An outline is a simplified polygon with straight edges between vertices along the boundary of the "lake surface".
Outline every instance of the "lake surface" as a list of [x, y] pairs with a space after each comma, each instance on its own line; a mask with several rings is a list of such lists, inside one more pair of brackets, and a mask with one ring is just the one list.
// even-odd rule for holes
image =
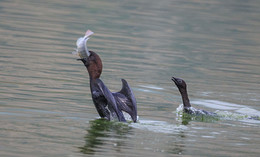
[[[195, 1], [181, 0], [131, 0], [110, 1], [78, 0], [74, 1], [64, 0], [48, 0], [44, 1], [36, 0], [0, 0], [0, 157], [7, 157], [50, 156], [54, 157], [97, 156], [259, 156], [260, 150], [260, 121], [246, 118], [250, 116], [260, 115], [260, 0], [228, 0], [224, 1], [212, 0], [199, 0]], [[77, 57], [71, 54], [76, 45], [77, 38], [83, 36], [87, 29], [91, 29], [95, 33], [88, 42], [88, 47], [100, 55], [104, 66], [101, 78], [111, 91], [117, 91], [121, 89], [121, 78], [126, 79], [132, 88], [136, 97], [138, 107], [139, 123], [123, 124], [115, 122], [108, 122], [100, 120], [91, 98], [89, 86], [89, 78], [86, 69], [81, 62], [76, 61]], [[219, 113], [227, 117], [212, 121], [194, 120], [183, 122], [181, 118], [176, 114], [176, 110], [182, 102], [178, 90], [171, 80], [172, 76], [183, 78], [188, 85], [188, 91], [193, 107]]]

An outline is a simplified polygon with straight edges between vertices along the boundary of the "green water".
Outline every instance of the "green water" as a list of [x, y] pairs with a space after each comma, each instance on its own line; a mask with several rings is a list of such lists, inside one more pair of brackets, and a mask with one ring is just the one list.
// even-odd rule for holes
[[[34, 0], [0, 0], [0, 153], [0, 157], [57, 156], [173, 156], [259, 156], [260, 138], [260, 121], [232, 116], [237, 114], [246, 116], [260, 115], [260, 82], [260, 52], [260, 1], [254, 0], [228, 0], [224, 1], [212, 0], [204, 1], [172, 0], [131, 0], [109, 1], [79, 0], [75, 1], [63, 0], [48, 0], [44, 1]], [[91, 99], [88, 74], [84, 66], [71, 53], [76, 46], [77, 38], [83, 36], [87, 29], [91, 29], [95, 33], [88, 42], [89, 49], [99, 54], [102, 59], [104, 67], [101, 78], [111, 91], [118, 91], [121, 87], [121, 78], [126, 79], [132, 88], [137, 100], [139, 123], [124, 124], [97, 120], [99, 117]], [[183, 123], [176, 115], [176, 110], [182, 102], [179, 92], [171, 80], [172, 76], [183, 78], [188, 85], [188, 90], [190, 98], [194, 107], [227, 115], [228, 119], [208, 121], [195, 119]]]

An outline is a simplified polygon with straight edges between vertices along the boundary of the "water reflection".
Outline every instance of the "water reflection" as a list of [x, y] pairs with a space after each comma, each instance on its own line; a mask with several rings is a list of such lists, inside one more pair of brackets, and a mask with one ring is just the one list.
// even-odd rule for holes
[[205, 122], [212, 123], [220, 120], [219, 117], [220, 116], [216, 116], [202, 115], [192, 115], [184, 112], [183, 111], [182, 116], [179, 116], [178, 115], [177, 120], [181, 122], [182, 125], [188, 125], [190, 121]]
[[176, 137], [178, 138], [172, 140], [173, 142], [169, 144], [171, 145], [170, 148], [172, 148], [168, 150], [168, 153], [173, 154], [183, 154], [183, 153], [185, 150], [185, 142], [184, 142], [187, 136], [186, 137], [185, 132], [182, 131], [180, 132], [179, 133]]
[[[122, 123], [109, 121], [102, 119], [98, 119], [96, 120], [90, 121], [90, 127], [91, 128], [87, 129], [87, 133], [85, 137], [85, 144], [83, 147], [79, 147], [80, 151], [81, 152], [85, 154], [95, 154], [95, 152], [100, 151], [99, 148], [102, 148], [102, 145], [106, 145], [107, 144], [112, 145], [115, 147], [117, 147], [116, 150], [119, 151], [121, 146], [125, 145], [124, 139], [126, 139], [128, 134], [131, 132], [131, 127], [130, 127], [126, 124]], [[111, 140], [112, 137], [115, 140]]]
[[[259, 156], [260, 139], [259, 128], [259, 121], [248, 119], [237, 120], [235, 113], [241, 113], [247, 115], [259, 115], [260, 87], [259, 81], [260, 75], [259, 49], [260, 41], [260, 9], [260, 1], [224, 1], [214, 0], [206, 1], [199, 0], [195, 1], [183, 0], [170, 1], [142, 0], [108, 2], [103, 0], [97, 1], [73, 1], [49, 0], [45, 1], [35, 0], [0, 0], [0, 15], [1, 19], [0, 28], [0, 104], [1, 112], [0, 116], [1, 124], [0, 151], [1, 156], [85, 156], [79, 153], [94, 154], [98, 156], [103, 152], [108, 156], [170, 156], [180, 153], [191, 156]], [[89, 42], [89, 48], [100, 54], [104, 64], [104, 72], [102, 76], [111, 90], [115, 91], [121, 87], [119, 80], [124, 77], [133, 88], [138, 104], [138, 112], [143, 119], [137, 124], [130, 124], [131, 128], [98, 120], [92, 121], [97, 114], [90, 96], [88, 76], [85, 67], [78, 63], [71, 54], [78, 36], [89, 28], [97, 33]], [[184, 78], [190, 83], [189, 90], [190, 95], [194, 100], [199, 99], [197, 107], [208, 110], [229, 111], [223, 113], [228, 120], [221, 120], [211, 123], [207, 123], [187, 120], [179, 123], [175, 121], [176, 116], [172, 114], [181, 102], [179, 94], [170, 82], [170, 78], [173, 74]], [[87, 131], [85, 121], [91, 121]], [[214, 135], [214, 140], [210, 139]], [[245, 106], [236, 106], [240, 104]]]

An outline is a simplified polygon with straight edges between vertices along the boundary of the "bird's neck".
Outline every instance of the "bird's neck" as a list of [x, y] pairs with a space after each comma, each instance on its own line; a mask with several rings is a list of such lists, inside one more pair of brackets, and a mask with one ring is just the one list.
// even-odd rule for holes
[[191, 106], [188, 96], [187, 89], [181, 89], [183, 90], [179, 90], [181, 94], [184, 107], [191, 107]]
[[102, 72], [102, 63], [101, 59], [95, 52], [91, 51], [90, 52], [91, 54], [88, 59], [88, 64], [87, 68], [89, 75], [90, 79], [95, 79], [99, 78]]

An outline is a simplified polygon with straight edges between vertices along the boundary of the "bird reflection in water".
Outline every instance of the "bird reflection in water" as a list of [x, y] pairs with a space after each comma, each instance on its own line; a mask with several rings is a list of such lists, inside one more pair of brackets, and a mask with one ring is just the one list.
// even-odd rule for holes
[[185, 142], [188, 137], [187, 137], [185, 132], [181, 131], [180, 133], [175, 136], [174, 137], [174, 138], [170, 144], [169, 142], [169, 147], [171, 148], [166, 151], [170, 154], [176, 154], [180, 155], [184, 153], [186, 149], [186, 145]]
[[[102, 145], [109, 145], [105, 147], [117, 147], [116, 150], [119, 149], [118, 151], [120, 151], [120, 147], [125, 145], [125, 141], [121, 139], [126, 139], [128, 134], [130, 133], [131, 127], [129, 127], [126, 123], [122, 123], [118, 122], [108, 121], [104, 119], [99, 119], [91, 121], [90, 122], [90, 127], [91, 128], [87, 129], [87, 133], [85, 137], [85, 144], [83, 147], [79, 147], [80, 151], [81, 152], [85, 154], [95, 154], [95, 152], [102, 151], [100, 148], [102, 148]], [[111, 138], [115, 138], [112, 141]]]

